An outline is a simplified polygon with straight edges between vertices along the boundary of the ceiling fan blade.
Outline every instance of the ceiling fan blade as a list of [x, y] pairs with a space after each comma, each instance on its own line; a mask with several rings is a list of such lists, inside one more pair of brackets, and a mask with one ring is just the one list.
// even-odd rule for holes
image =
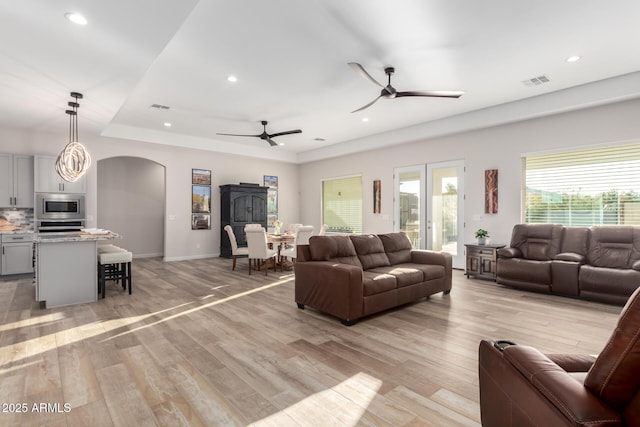
[[279, 144], [277, 143], [270, 138], [268, 137], [264, 139], [272, 146], [276, 146]]
[[347, 64], [354, 70], [373, 83], [381, 87], [382, 88], [384, 88], [384, 86], [374, 79], [359, 63], [351, 62]]
[[262, 135], [254, 135], [236, 134], [218, 133], [216, 134], [218, 135], [233, 136], [250, 137], [259, 137]]
[[369, 107], [379, 100], [382, 96], [378, 96], [378, 97], [374, 99], [374, 100], [360, 108], [353, 111], [350, 113], [354, 113], [365, 109]]
[[454, 98], [458, 98], [465, 93], [461, 91], [404, 91], [402, 92], [396, 92], [396, 97], [418, 96], [421, 97], [435, 97]]
[[298, 129], [297, 130], [293, 130], [275, 133], [273, 134], [268, 134], [269, 138], [271, 138], [279, 136], [293, 134], [302, 133], [302, 130]]

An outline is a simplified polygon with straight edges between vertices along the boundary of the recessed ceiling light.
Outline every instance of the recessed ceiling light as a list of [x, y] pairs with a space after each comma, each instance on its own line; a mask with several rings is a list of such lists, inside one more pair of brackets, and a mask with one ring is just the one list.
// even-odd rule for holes
[[576, 55], [577, 56], [571, 56], [566, 59], [567, 62], [575, 62], [581, 59], [581, 57]]
[[168, 122], [164, 122], [164, 126], [167, 127], [171, 127], [172, 125], [172, 123]]
[[77, 13], [75, 13], [69, 12], [64, 14], [65, 18], [74, 23], [80, 25], [86, 25], [88, 21], [87, 21], [85, 17]]
[[363, 122], [367, 122], [370, 120], [366, 117], [364, 117], [360, 120]]
[[283, 142], [279, 143], [280, 146], [284, 146], [285, 144], [286, 143], [281, 143]]
[[237, 78], [235, 75], [230, 75], [227, 77], [227, 81], [232, 82], [237, 82], [238, 79]]

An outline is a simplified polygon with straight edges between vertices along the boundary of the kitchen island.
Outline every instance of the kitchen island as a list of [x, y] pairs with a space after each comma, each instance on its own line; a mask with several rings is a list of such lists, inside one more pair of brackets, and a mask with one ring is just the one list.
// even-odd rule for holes
[[42, 302], [46, 308], [57, 307], [88, 302], [96, 301], [98, 292], [97, 271], [97, 246], [99, 241], [122, 238], [117, 233], [109, 232], [105, 234], [94, 234], [79, 232], [71, 232], [67, 233], [38, 233], [34, 237], [36, 256], [36, 300]]

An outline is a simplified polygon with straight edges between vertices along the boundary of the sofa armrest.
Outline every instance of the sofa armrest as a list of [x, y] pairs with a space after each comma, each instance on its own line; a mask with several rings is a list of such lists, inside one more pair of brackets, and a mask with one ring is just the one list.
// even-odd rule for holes
[[411, 251], [411, 262], [419, 264], [440, 265], [444, 266], [446, 268], [451, 268], [452, 262], [452, 258], [450, 253], [444, 252], [440, 252], [428, 250], [423, 250], [415, 249]]
[[553, 260], [574, 262], [582, 264], [585, 263], [586, 257], [583, 255], [571, 252], [563, 252], [565, 253], [560, 253], [555, 256]]
[[559, 366], [566, 372], [587, 372], [596, 360], [596, 356], [592, 355], [568, 354], [547, 354], [546, 356], [552, 361]]
[[508, 248], [502, 248], [498, 249], [497, 253], [499, 257], [506, 258], [520, 258], [522, 257], [522, 253], [519, 249], [510, 247], [506, 247]]
[[294, 263], [295, 277], [295, 301], [299, 304], [306, 305], [335, 316], [343, 320], [349, 321], [362, 317], [364, 311], [363, 304], [363, 269], [353, 265], [337, 263], [332, 261], [307, 261]]
[[597, 425], [604, 422], [611, 426], [615, 422], [621, 423], [620, 414], [595, 396], [581, 383], [570, 375], [548, 357], [532, 347], [516, 345], [507, 347], [503, 352], [505, 360], [514, 366], [521, 375], [525, 377], [536, 390], [550, 402], [571, 422], [578, 425], [586, 424]]

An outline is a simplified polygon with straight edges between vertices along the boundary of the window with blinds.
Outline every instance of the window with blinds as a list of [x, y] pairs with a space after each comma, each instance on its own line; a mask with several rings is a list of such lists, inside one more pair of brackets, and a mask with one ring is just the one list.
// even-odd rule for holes
[[640, 144], [634, 144], [567, 152], [529, 156], [523, 158], [524, 177], [523, 182], [524, 223], [552, 223], [573, 226], [608, 225], [621, 224], [640, 225]]
[[327, 225], [326, 232], [362, 234], [362, 178], [359, 176], [351, 177], [336, 179], [332, 179], [323, 181], [323, 223]]

